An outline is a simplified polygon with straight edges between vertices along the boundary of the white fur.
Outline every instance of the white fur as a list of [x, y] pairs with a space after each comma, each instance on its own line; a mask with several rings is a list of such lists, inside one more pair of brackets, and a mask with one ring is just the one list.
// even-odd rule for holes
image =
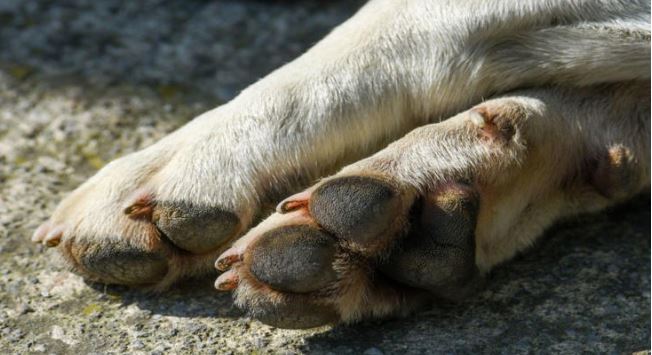
[[[151, 147], [111, 163], [66, 199], [52, 217], [52, 223], [66, 225], [65, 237], [101, 244], [113, 239], [128, 238], [138, 244], [141, 229], [121, 214], [131, 195], [139, 191], [147, 191], [161, 200], [201, 203], [237, 213], [245, 231], [264, 212], [265, 205], [302, 188], [345, 165], [370, 155], [417, 127], [442, 120], [494, 96], [523, 87], [554, 85], [580, 87], [650, 78], [650, 3], [645, 1], [554, 0], [451, 0], [447, 1], [375, 0], [368, 3], [354, 16], [300, 57], [247, 88], [231, 102], [205, 113]], [[431, 178], [432, 172], [469, 165], [468, 156], [460, 155], [449, 161], [440, 161], [430, 147], [419, 147], [424, 151], [433, 153], [433, 160], [416, 160], [419, 153], [400, 163], [406, 180]], [[486, 269], [528, 244], [532, 237], [511, 246], [486, 247], [487, 255], [479, 255], [479, 262]], [[490, 234], [500, 236], [515, 233], [514, 218], [504, 211]], [[172, 278], [205, 270], [208, 266], [186, 263]], [[554, 217], [533, 224], [531, 235], [537, 235]], [[575, 133], [560, 132], [563, 141], [576, 139]], [[436, 169], [425, 168], [435, 163]]]

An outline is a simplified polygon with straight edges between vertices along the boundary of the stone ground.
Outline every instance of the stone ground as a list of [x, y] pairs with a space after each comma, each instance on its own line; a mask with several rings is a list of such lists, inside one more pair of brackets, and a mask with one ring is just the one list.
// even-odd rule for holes
[[80, 0], [44, 1], [0, 0], [0, 353], [288, 353], [486, 353], [626, 353], [650, 348], [650, 199], [647, 195], [600, 215], [580, 218], [553, 228], [536, 248], [494, 271], [485, 292], [460, 305], [440, 305], [410, 318], [300, 331], [275, 329], [246, 318], [231, 306], [230, 296], [213, 291], [211, 278], [189, 281], [162, 295], [87, 283], [63, 270], [55, 252], [29, 244], [30, 232], [49, 215], [60, 198], [111, 159], [150, 144], [199, 113], [233, 97], [239, 90], [297, 55], [357, 9], [358, 2], [297, 1], [219, 1], [181, 0], [159, 1]]

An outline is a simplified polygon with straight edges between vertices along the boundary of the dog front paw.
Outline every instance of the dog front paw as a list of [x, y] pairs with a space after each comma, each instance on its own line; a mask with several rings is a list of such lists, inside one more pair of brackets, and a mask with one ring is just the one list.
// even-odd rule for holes
[[305, 192], [289, 198], [280, 204], [276, 213], [239, 240], [217, 260], [216, 267], [224, 272], [215, 283], [219, 290], [235, 290], [236, 304], [245, 309], [254, 317], [272, 325], [289, 328], [305, 328], [327, 324], [406, 313], [427, 302], [427, 292], [441, 297], [457, 299], [476, 286], [478, 272], [474, 262], [474, 229], [478, 203], [476, 194], [468, 186], [453, 183], [443, 184], [435, 191], [416, 197], [411, 190], [377, 176], [353, 175], [330, 179]]

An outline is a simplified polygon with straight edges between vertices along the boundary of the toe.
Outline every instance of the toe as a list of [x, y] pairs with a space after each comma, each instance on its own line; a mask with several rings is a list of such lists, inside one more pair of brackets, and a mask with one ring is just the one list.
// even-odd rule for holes
[[269, 231], [253, 244], [245, 255], [245, 264], [249, 266], [250, 272], [260, 281], [279, 291], [298, 293], [305, 293], [322, 289], [336, 280], [336, 274], [332, 266], [335, 256], [336, 249], [334, 239], [324, 232], [312, 226], [299, 225], [297, 226], [288, 226]]
[[157, 201], [152, 193], [145, 190], [139, 190], [128, 199], [129, 205], [122, 211], [132, 220], [143, 220], [154, 223], [162, 234], [177, 247], [186, 251], [197, 254], [202, 254], [216, 250], [240, 232], [240, 220], [236, 214], [211, 206], [195, 204], [182, 201]]
[[323, 229], [341, 238], [364, 246], [383, 245], [390, 231], [394, 229], [397, 219], [401, 214], [401, 200], [399, 191], [389, 183], [377, 178], [362, 176], [348, 176], [331, 180], [318, 187], [312, 195], [310, 202], [310, 213]]
[[192, 204], [184, 202], [158, 202], [153, 213], [153, 221], [162, 233], [179, 248], [193, 253], [200, 254], [214, 251], [236, 236], [240, 231], [240, 220], [235, 214], [215, 207]]
[[243, 260], [245, 252], [257, 241], [268, 232], [280, 228], [288, 226], [305, 225], [309, 225], [314, 226], [314, 222], [311, 217], [307, 215], [304, 210], [297, 210], [285, 213], [286, 214], [275, 213], [250, 230], [243, 236], [236, 240], [231, 247], [222, 253], [217, 259], [214, 266], [220, 271], [225, 271], [235, 264]]
[[150, 285], [155, 284], [164, 278], [168, 271], [167, 255], [161, 250], [148, 250], [138, 245], [133, 245], [124, 241], [120, 241], [101, 245], [84, 246], [80, 245], [75, 245], [73, 252], [84, 270], [91, 277], [107, 283], [112, 283], [128, 285]]

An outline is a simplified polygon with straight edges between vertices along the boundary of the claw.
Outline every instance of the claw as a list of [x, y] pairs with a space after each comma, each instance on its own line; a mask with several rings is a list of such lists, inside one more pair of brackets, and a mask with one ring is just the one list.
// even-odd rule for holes
[[231, 248], [222, 254], [217, 260], [215, 264], [215, 268], [220, 271], [225, 271], [229, 269], [233, 264], [242, 260], [242, 255], [235, 249]]
[[486, 124], [485, 117], [480, 113], [476, 111], [471, 110], [469, 113], [471, 122], [473, 123], [480, 128], [484, 128]]
[[293, 195], [285, 199], [280, 203], [276, 206], [276, 212], [283, 214], [302, 208], [307, 208], [309, 203], [310, 198], [315, 188], [311, 188], [304, 191]]
[[152, 195], [145, 192], [140, 191], [133, 195], [135, 196], [130, 200], [134, 201], [122, 211], [132, 219], [138, 219], [151, 220], [152, 218], [154, 203], [154, 199]]
[[49, 222], [44, 222], [35, 230], [31, 238], [31, 241], [35, 243], [41, 243], [45, 237], [48, 233], [51, 227], [51, 223]]
[[49, 231], [43, 240], [44, 244], [48, 247], [56, 247], [60, 242], [63, 235], [64, 228], [60, 224]]
[[233, 271], [227, 271], [218, 277], [215, 283], [215, 289], [222, 291], [229, 291], [233, 290], [237, 287], [239, 282], [239, 278], [237, 274]]

